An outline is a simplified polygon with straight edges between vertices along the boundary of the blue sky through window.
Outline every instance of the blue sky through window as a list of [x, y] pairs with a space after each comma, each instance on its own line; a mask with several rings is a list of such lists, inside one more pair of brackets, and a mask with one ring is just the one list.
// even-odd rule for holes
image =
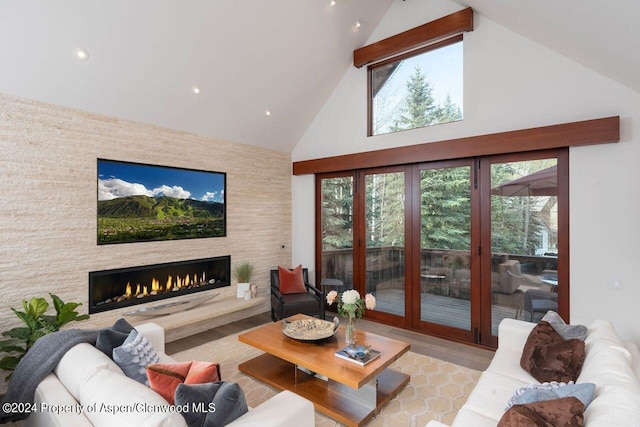
[[403, 60], [378, 93], [374, 101], [374, 125], [373, 134], [381, 134], [390, 132], [390, 126], [394, 124], [394, 118], [398, 115], [407, 95], [407, 82], [415, 72], [416, 66], [420, 68], [421, 72], [433, 89], [432, 94], [437, 105], [441, 105], [449, 94], [451, 101], [463, 111], [463, 41], [423, 53]]

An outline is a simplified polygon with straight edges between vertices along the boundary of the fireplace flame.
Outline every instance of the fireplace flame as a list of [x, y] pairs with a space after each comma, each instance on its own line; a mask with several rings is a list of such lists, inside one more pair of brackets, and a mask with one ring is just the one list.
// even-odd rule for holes
[[152, 280], [151, 289], [150, 295], [156, 295], [161, 291], [160, 287], [160, 283], [158, 279], [153, 278]]
[[176, 276], [168, 276], [166, 283], [161, 285], [160, 279], [152, 278], [150, 283], [144, 284], [136, 283], [134, 292], [131, 282], [127, 282], [124, 293], [118, 296], [104, 300], [108, 303], [132, 299], [139, 299], [150, 296], [154, 296], [169, 292], [195, 287], [207, 284], [206, 279], [206, 271], [200, 274], [196, 273], [190, 274], [186, 274], [182, 277]]

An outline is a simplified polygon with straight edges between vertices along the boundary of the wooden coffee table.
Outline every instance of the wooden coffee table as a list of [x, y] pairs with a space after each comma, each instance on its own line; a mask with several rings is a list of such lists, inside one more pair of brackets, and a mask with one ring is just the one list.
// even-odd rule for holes
[[[345, 347], [344, 327], [340, 326], [337, 334], [330, 338], [316, 342], [298, 341], [283, 335], [281, 322], [273, 322], [237, 336], [240, 341], [264, 351], [265, 353], [239, 365], [239, 370], [280, 390], [289, 390], [312, 401], [317, 410], [348, 426], [361, 426], [378, 413], [381, 408], [398, 394], [410, 379], [409, 375], [387, 368], [398, 358], [409, 351], [410, 344], [363, 331], [357, 329], [357, 340], [359, 344], [369, 345], [382, 353], [379, 357], [363, 367], [335, 356], [335, 352]], [[290, 321], [307, 318], [304, 314], [289, 317]]]

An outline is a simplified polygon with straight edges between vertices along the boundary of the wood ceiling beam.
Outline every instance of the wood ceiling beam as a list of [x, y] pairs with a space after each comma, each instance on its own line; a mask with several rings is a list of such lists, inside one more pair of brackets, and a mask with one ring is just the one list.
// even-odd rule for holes
[[293, 175], [300, 175], [342, 171], [414, 163], [489, 155], [521, 152], [618, 142], [620, 138], [620, 116], [618, 116], [512, 131], [433, 142], [401, 147], [337, 156], [293, 162]]
[[354, 51], [354, 66], [359, 68], [367, 64], [372, 63], [396, 54], [401, 53], [440, 39], [467, 31], [473, 31], [473, 12], [472, 8], [467, 8], [462, 10], [406, 31], [371, 44], [358, 49]]

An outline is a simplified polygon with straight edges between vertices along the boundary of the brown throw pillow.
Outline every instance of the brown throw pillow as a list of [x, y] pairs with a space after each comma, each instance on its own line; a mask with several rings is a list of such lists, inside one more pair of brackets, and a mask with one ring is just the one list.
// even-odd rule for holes
[[280, 282], [279, 289], [282, 294], [299, 293], [306, 292], [306, 286], [305, 288], [302, 272], [302, 265], [299, 265], [291, 271], [283, 267], [278, 266], [279, 274], [279, 280]]
[[529, 373], [537, 380], [541, 382], [549, 382], [553, 381], [562, 382], [576, 381], [585, 358], [585, 346], [584, 341], [577, 339], [564, 340], [547, 321], [541, 321], [531, 332], [524, 347], [520, 362], [521, 367]]
[[583, 403], [575, 397], [566, 397], [564, 398], [544, 401], [525, 404], [515, 405], [505, 412], [505, 413], [499, 421], [498, 427], [584, 427], [584, 412], [585, 408]]

